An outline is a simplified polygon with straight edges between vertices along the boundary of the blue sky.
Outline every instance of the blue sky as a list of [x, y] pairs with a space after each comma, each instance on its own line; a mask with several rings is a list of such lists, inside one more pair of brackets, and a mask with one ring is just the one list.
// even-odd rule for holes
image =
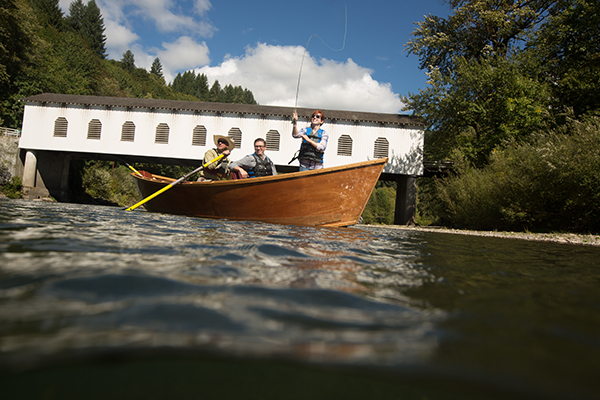
[[[211, 83], [217, 78], [222, 87], [230, 84], [251, 90], [259, 104], [391, 113], [401, 112], [400, 96], [415, 92], [425, 87], [427, 78], [424, 71], [418, 69], [418, 58], [413, 55], [408, 56], [404, 48], [416, 26], [428, 14], [446, 17], [451, 9], [440, 0], [401, 1], [307, 0], [303, 2], [228, 0], [96, 0], [104, 18], [108, 57], [117, 61], [128, 48], [134, 53], [136, 66], [148, 69], [156, 56], [160, 58], [166, 81], [170, 82], [177, 73], [192, 69], [206, 74]], [[71, 0], [60, 0], [61, 9], [67, 14]], [[303, 50], [311, 37], [305, 56]]]

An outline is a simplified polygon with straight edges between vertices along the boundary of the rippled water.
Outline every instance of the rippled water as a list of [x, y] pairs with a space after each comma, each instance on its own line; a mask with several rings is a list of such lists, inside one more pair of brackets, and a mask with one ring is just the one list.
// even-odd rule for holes
[[0, 200], [0, 388], [0, 398], [91, 398], [272, 398], [509, 399], [599, 399], [600, 387], [596, 380], [600, 366], [600, 290], [598, 268], [600, 248], [367, 227], [321, 229], [242, 222], [220, 221], [127, 211], [112, 207]]

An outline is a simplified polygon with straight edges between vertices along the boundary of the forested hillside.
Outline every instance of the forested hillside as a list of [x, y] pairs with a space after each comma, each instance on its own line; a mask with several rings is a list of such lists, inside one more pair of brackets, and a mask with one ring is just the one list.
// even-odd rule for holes
[[[205, 75], [196, 76], [192, 70], [178, 76], [172, 85], [167, 85], [162, 74], [162, 68], [159, 58], [155, 59], [150, 71], [136, 67], [133, 53], [129, 51], [124, 53], [121, 60], [107, 60], [106, 54], [103, 18], [94, 0], [85, 3], [81, 0], [75, 0], [70, 4], [68, 17], [60, 10], [58, 0], [3, 0], [0, 5], [0, 126], [20, 129], [24, 105], [18, 100], [31, 95], [47, 92], [69, 94], [207, 101], [230, 102], [256, 104], [253, 94], [249, 90], [229, 85], [222, 89], [217, 80], [209, 89]], [[193, 76], [195, 85], [186, 84], [188, 76]], [[200, 85], [200, 81], [204, 82], [205, 87]]]

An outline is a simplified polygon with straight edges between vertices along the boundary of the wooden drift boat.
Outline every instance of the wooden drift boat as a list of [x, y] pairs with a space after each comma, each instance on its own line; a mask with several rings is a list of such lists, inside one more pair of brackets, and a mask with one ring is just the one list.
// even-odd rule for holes
[[[357, 224], [388, 158], [376, 160], [317, 170], [280, 174], [273, 176], [223, 181], [197, 182], [181, 182], [143, 205], [150, 212], [193, 216], [197, 217], [260, 221], [270, 223], [309, 226], [345, 226]], [[132, 173], [141, 198], [150, 196], [176, 180], [142, 171], [142, 176]]]

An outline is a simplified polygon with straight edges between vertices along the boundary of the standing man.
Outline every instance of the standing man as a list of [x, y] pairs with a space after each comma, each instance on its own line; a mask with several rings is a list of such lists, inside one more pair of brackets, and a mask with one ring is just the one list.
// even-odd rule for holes
[[230, 166], [231, 170], [239, 173], [242, 178], [266, 176], [273, 175], [277, 175], [276, 169], [273, 163], [264, 153], [266, 148], [266, 144], [265, 140], [261, 138], [257, 138], [254, 142], [255, 153], [246, 156], [240, 160], [233, 162]]
[[197, 181], [218, 180], [225, 180], [230, 179], [230, 174], [231, 172], [229, 166], [231, 162], [227, 157], [229, 156], [235, 145], [234, 140], [228, 137], [220, 135], [214, 135], [214, 142], [217, 147], [209, 150], [205, 153], [203, 161], [204, 164], [208, 163], [222, 154], [225, 156], [218, 161], [208, 165], [200, 171], [200, 176]]
[[327, 132], [321, 128], [324, 122], [324, 115], [322, 111], [317, 110], [312, 113], [311, 120], [311, 126], [303, 128], [298, 131], [297, 124], [298, 116], [296, 112], [293, 113], [293, 123], [292, 136], [295, 138], [303, 138], [298, 158], [300, 162], [300, 171], [303, 171], [323, 168], [323, 158], [325, 150], [327, 146], [328, 138]]

